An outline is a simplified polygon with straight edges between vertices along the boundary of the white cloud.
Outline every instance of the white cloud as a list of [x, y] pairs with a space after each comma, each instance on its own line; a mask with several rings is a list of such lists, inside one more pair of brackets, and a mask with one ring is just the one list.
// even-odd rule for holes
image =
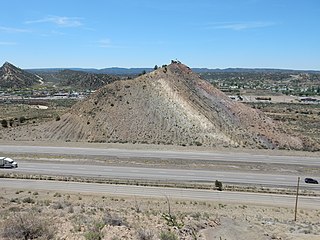
[[211, 29], [226, 29], [238, 31], [249, 29], [260, 28], [267, 27], [275, 25], [275, 23], [271, 22], [218, 22], [216, 23], [212, 23], [208, 25], [208, 28]]
[[6, 27], [4, 26], [0, 26], [0, 32], [13, 33], [23, 33], [30, 32], [30, 30], [17, 28]]
[[83, 25], [81, 21], [82, 19], [83, 18], [76, 17], [72, 17], [54, 16], [48, 16], [48, 17], [41, 19], [28, 21], [24, 22], [27, 24], [42, 23], [52, 23], [61, 27], [78, 27]]

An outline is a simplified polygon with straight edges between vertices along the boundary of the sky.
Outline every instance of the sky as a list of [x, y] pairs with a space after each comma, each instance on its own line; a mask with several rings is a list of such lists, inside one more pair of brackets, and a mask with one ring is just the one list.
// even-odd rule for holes
[[1, 11], [0, 18], [0, 65], [7, 61], [21, 68], [64, 68], [77, 67], [81, 68], [134, 67], [151, 67], [170, 63], [171, 60], [178, 60], [190, 67], [219, 68], [271, 68], [309, 70], [320, 70], [320, 0], [199, 0], [195, 1], [181, 0], [164, 0], [160, 1], [144, 0], [0, 0]]

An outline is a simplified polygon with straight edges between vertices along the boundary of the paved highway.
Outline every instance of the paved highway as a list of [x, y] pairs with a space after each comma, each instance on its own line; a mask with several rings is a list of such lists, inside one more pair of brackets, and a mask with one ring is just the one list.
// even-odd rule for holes
[[176, 151], [166, 151], [144, 150], [136, 150], [114, 149], [91, 148], [69, 147], [32, 146], [0, 145], [0, 153], [30, 153], [55, 154], [78, 155], [90, 155], [125, 158], [148, 158], [171, 159], [203, 160], [226, 162], [239, 162], [283, 164], [298, 165], [320, 167], [320, 157], [283, 156], [272, 156], [260, 154], [236, 153], [231, 152], [227, 153], [205, 152], [196, 152], [186, 151], [182, 152]]
[[[90, 165], [62, 164], [34, 163], [19, 161], [19, 166], [18, 171], [24, 172], [44, 174], [54, 174], [76, 176], [97, 177], [156, 180], [179, 181], [188, 181], [207, 182], [219, 180], [225, 183], [231, 183], [252, 184], [268, 186], [296, 186], [297, 179], [298, 175], [284, 175], [252, 173], [217, 171], [191, 170], [164, 169], [104, 166]], [[204, 152], [188, 152], [133, 150], [68, 147], [28, 146], [0, 145], [0, 152], [4, 153], [31, 153], [54, 154], [97, 156], [115, 157], [124, 158], [146, 158], [169, 159], [183, 159], [204, 160], [220, 162], [269, 163], [296, 164], [306, 166], [319, 166], [319, 159], [310, 157], [280, 156], [256, 155], [245, 153], [226, 153]], [[302, 180], [302, 186], [309, 189], [319, 190], [319, 185], [305, 184]], [[319, 180], [320, 176], [301, 176], [302, 178], [307, 177], [314, 177]]]
[[[70, 192], [92, 194], [113, 194], [119, 196], [123, 195], [128, 196], [160, 197], [166, 198], [165, 197], [181, 199], [208, 201], [215, 201], [223, 203], [251, 204], [255, 204], [290, 207], [294, 208], [295, 202], [295, 197], [283, 195], [265, 194], [244, 193], [238, 192], [223, 192], [207, 190], [178, 189], [172, 188], [148, 187], [136, 186], [114, 185], [103, 184], [63, 182], [32, 180], [0, 179], [1, 184], [0, 189], [7, 188], [25, 189], [32, 190], [59, 191], [71, 193]], [[299, 196], [299, 208], [320, 209], [320, 197], [311, 197]]]
[[[174, 181], [212, 182], [216, 180], [231, 184], [252, 184], [272, 187], [283, 186], [293, 187], [297, 185], [297, 175], [280, 175], [246, 172], [242, 172], [195, 170], [170, 169], [152, 168], [130, 167], [123, 167], [99, 165], [88, 165], [61, 163], [47, 163], [33, 162], [19, 161], [19, 169], [0, 169], [0, 172], [12, 172], [33, 173], [47, 175], [55, 175], [89, 177], [98, 177], [116, 179], [140, 179], [147, 180]], [[316, 190], [320, 190], [320, 186], [315, 184], [307, 184], [301, 181], [301, 187]], [[305, 176], [301, 176], [303, 180]], [[320, 176], [318, 178], [320, 181]]]

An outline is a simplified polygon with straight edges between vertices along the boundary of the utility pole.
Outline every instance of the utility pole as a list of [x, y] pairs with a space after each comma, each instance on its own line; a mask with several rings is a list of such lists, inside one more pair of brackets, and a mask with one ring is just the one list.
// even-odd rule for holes
[[297, 188], [296, 196], [295, 209], [295, 213], [294, 220], [295, 222], [297, 217], [297, 213], [298, 199], [299, 189], [300, 177], [298, 177]]

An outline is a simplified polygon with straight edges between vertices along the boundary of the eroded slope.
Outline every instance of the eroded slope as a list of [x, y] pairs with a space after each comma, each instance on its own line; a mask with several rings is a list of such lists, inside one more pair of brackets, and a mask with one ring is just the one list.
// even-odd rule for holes
[[217, 146], [239, 146], [257, 148], [273, 148], [304, 149], [304, 145], [301, 139], [282, 132], [280, 127], [261, 112], [231, 100], [227, 96], [207, 82], [202, 80], [185, 65], [178, 63], [174, 63], [167, 66], [129, 81], [118, 81], [107, 85], [85, 100], [75, 105], [70, 112], [62, 116], [60, 121], [54, 121], [29, 130], [28, 134], [15, 134], [15, 139], [22, 139], [28, 136], [34, 139], [72, 141], [113, 142], [146, 143], [159, 144], [192, 145]]

